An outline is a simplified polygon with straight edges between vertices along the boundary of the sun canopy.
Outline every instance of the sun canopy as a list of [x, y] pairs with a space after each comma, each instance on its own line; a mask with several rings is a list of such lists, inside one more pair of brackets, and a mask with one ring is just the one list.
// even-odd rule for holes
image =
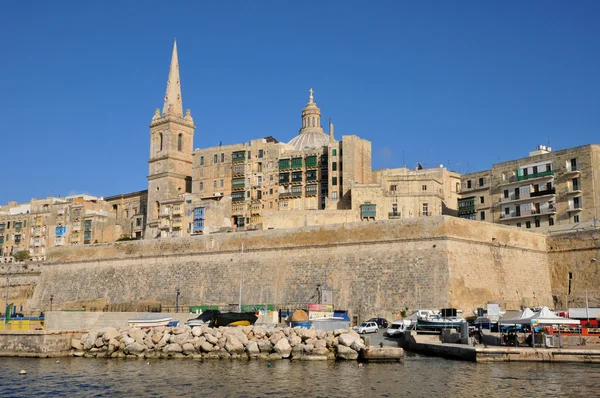
[[520, 322], [524, 319], [530, 319], [534, 314], [534, 313], [531, 309], [526, 307], [522, 312], [515, 317], [511, 318], [502, 318], [499, 322], [499, 324], [513, 324], [530, 323], [528, 322]]
[[580, 322], [576, 320], [560, 317], [555, 314], [546, 307], [542, 307], [540, 311], [534, 313], [528, 317], [523, 316], [527, 310], [531, 311], [527, 307], [523, 312], [518, 318], [509, 320], [504, 320], [500, 323], [507, 324], [530, 324], [532, 323], [549, 325], [566, 324], [579, 324]]

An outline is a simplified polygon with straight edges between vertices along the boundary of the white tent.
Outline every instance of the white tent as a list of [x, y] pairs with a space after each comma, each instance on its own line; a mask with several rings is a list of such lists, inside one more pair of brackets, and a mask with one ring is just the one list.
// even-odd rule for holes
[[531, 309], [526, 307], [518, 316], [513, 318], [507, 319], [504, 318], [500, 319], [499, 324], [515, 324], [530, 323], [528, 322], [521, 322], [521, 320], [526, 319], [531, 319], [531, 318], [534, 314], [534, 313]]
[[568, 324], [579, 324], [580, 322], [576, 320], [560, 317], [553, 313], [549, 308], [544, 306], [541, 310], [535, 313], [531, 317], [526, 318], [511, 320], [510, 323], [521, 324], [529, 324], [533, 323], [549, 325]]

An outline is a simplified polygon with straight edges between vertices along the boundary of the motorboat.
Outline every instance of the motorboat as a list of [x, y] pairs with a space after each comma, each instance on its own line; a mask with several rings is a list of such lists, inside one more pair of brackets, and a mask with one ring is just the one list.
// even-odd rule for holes
[[449, 328], [458, 328], [467, 321], [458, 315], [456, 309], [450, 308], [443, 309], [438, 313], [432, 314], [426, 313], [425, 316], [418, 316], [417, 325], [417, 330], [426, 331], [438, 331]]
[[225, 326], [249, 326], [254, 324], [258, 318], [255, 312], [223, 312], [217, 311], [217, 314], [213, 317], [214, 327]]
[[216, 310], [205, 310], [196, 318], [190, 319], [185, 322], [185, 325], [192, 327], [197, 326], [212, 326], [211, 323], [213, 323], [213, 317], [220, 311]]
[[162, 326], [167, 326], [172, 321], [172, 317], [166, 316], [162, 314], [149, 314], [136, 318], [128, 319], [128, 323], [130, 327], [145, 328], [150, 328]]

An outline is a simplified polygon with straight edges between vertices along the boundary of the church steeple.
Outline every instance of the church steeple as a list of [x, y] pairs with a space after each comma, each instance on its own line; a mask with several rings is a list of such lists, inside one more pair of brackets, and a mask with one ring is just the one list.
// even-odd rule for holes
[[163, 116], [169, 115], [183, 117], [183, 111], [181, 93], [179, 70], [176, 39], [173, 48], [172, 58], [170, 68], [163, 109]]

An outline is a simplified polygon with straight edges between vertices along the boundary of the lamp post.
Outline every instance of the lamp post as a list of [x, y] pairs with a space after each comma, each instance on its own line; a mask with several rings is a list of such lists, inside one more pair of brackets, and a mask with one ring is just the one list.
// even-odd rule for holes
[[50, 295], [50, 311], [52, 311], [53, 306], [53, 302], [54, 296], [52, 295]]

